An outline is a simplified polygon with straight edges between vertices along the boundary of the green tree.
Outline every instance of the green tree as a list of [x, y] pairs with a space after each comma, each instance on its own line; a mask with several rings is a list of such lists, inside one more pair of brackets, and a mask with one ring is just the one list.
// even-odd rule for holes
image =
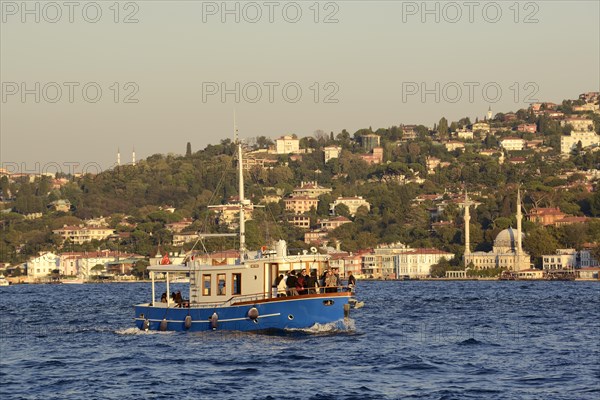
[[192, 155], [192, 150], [191, 143], [189, 142], [187, 142], [186, 151], [186, 157], [191, 157]]
[[437, 128], [438, 137], [441, 139], [447, 139], [448, 137], [448, 122], [446, 118], [442, 117], [439, 121]]

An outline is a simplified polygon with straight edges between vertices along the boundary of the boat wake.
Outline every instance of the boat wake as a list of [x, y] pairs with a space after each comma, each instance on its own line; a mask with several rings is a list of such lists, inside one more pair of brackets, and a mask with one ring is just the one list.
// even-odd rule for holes
[[327, 334], [343, 332], [346, 333], [355, 331], [355, 321], [351, 319], [345, 319], [323, 324], [317, 323], [309, 328], [294, 328], [286, 329], [286, 331], [291, 332], [300, 332], [308, 334]]
[[151, 330], [145, 331], [140, 329], [136, 327], [132, 327], [130, 328], [120, 329], [113, 332], [119, 335], [146, 335], [167, 334], [172, 334], [175, 332], [173, 331], [165, 331]]

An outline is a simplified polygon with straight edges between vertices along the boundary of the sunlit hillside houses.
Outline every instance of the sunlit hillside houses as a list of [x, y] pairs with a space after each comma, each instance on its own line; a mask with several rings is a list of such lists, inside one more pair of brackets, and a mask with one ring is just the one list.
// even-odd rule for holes
[[511, 137], [506, 137], [500, 140], [500, 143], [503, 148], [508, 151], [518, 151], [523, 150], [523, 149], [525, 145], [525, 140], [521, 138], [517, 137], [509, 136]]
[[295, 188], [292, 193], [292, 197], [300, 197], [304, 196], [307, 197], [316, 198], [324, 194], [332, 193], [332, 189], [320, 186], [316, 181], [312, 181], [306, 182], [302, 181], [300, 186]]
[[64, 199], [60, 199], [52, 202], [48, 205], [48, 208], [58, 212], [68, 212], [70, 211], [72, 206], [69, 200]]
[[73, 226], [64, 225], [63, 227], [52, 231], [55, 234], [61, 236], [64, 240], [68, 240], [72, 243], [77, 244], [82, 244], [94, 240], [105, 240], [116, 232], [114, 229], [96, 226], [87, 226], [83, 225]]
[[169, 223], [165, 225], [166, 229], [170, 230], [171, 232], [178, 233], [190, 226], [193, 222], [194, 221], [190, 218], [186, 218], [182, 220], [181, 221]]
[[276, 154], [286, 154], [295, 153], [299, 152], [300, 148], [299, 143], [300, 141], [295, 136], [285, 135], [275, 140], [275, 147], [274, 149]]
[[306, 196], [298, 196], [284, 199], [285, 209], [295, 214], [302, 214], [306, 212], [310, 212], [312, 208], [316, 209], [318, 205], [319, 200], [317, 198]]
[[488, 122], [487, 122], [479, 121], [481, 122], [477, 122], [472, 125], [472, 131], [475, 132], [489, 133], [490, 131], [490, 126]]
[[371, 206], [369, 202], [368, 202], [360, 196], [356, 197], [338, 197], [334, 202], [330, 204], [330, 211], [332, 215], [335, 215], [335, 209], [337, 206], [342, 204], [348, 207], [349, 212], [351, 216], [355, 216], [356, 213], [360, 207], [365, 207], [368, 212]]
[[[235, 204], [225, 204], [221, 205], [217, 205], [208, 207], [217, 214], [217, 220], [220, 225], [224, 225], [232, 229], [236, 229], [239, 225], [239, 216], [240, 206]], [[251, 204], [244, 207], [244, 211], [245, 219], [248, 220], [252, 219], [254, 209], [252, 204]]]
[[323, 148], [324, 155], [324, 159], [325, 163], [332, 159], [339, 158], [342, 148], [339, 146], [327, 146]]

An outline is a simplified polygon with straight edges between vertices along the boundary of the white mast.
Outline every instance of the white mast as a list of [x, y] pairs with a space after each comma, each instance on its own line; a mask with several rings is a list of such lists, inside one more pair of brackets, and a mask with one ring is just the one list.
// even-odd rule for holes
[[[519, 257], [522, 253], [522, 220], [521, 203], [520, 188], [518, 188], [517, 199], [517, 213], [516, 217], [517, 221], [517, 253]], [[520, 258], [519, 261], [520, 263]], [[520, 269], [520, 264], [519, 267]]]
[[234, 139], [236, 144], [238, 148], [238, 163], [239, 185], [239, 200], [240, 212], [239, 210], [240, 222], [239, 232], [240, 238], [240, 261], [243, 261], [246, 250], [245, 241], [245, 212], [244, 208], [245, 204], [244, 192], [243, 165], [242, 144], [239, 138], [239, 134], [236, 122], [235, 110], [234, 112]]

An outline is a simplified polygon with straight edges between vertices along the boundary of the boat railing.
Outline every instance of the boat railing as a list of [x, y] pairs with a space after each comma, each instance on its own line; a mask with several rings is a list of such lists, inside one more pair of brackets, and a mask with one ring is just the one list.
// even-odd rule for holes
[[[285, 296], [276, 296], [268, 297], [273, 293], [255, 293], [243, 295], [235, 295], [223, 302], [205, 303], [198, 303], [194, 302], [190, 303], [190, 307], [203, 308], [215, 308], [231, 306], [240, 303], [246, 303], [248, 302], [265, 300], [269, 298], [278, 298], [287, 297], [287, 290]], [[336, 287], [319, 287], [317, 292], [312, 289], [304, 289], [308, 292], [306, 293], [295, 295], [292, 297], [301, 297], [316, 294], [320, 294], [344, 292], [354, 293], [354, 289], [347, 286], [338, 286]], [[279, 295], [283, 295], [283, 293], [278, 293]]]

